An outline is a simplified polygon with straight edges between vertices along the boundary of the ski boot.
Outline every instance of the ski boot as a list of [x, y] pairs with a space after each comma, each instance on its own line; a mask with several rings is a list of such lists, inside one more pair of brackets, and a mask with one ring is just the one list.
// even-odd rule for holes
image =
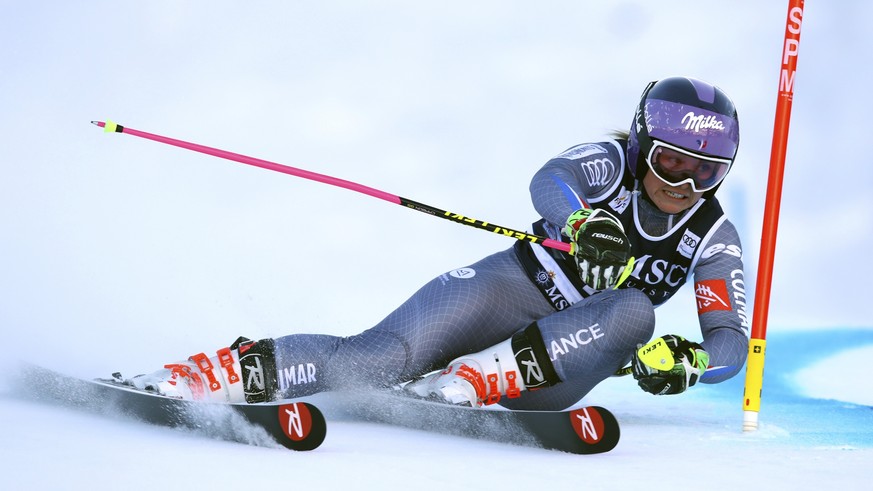
[[210, 357], [203, 353], [191, 356], [187, 360], [165, 365], [164, 368], [153, 373], [126, 379], [115, 373], [114, 378], [124, 384], [142, 390], [177, 399], [232, 403], [253, 403], [266, 402], [274, 400], [277, 389], [273, 339], [253, 341], [241, 336], [231, 346], [217, 350], [216, 356]]
[[445, 370], [427, 375], [404, 386], [404, 390], [410, 391], [420, 397], [440, 400], [449, 404], [476, 407], [494, 404], [500, 401], [501, 397], [514, 398], [520, 397], [522, 391], [554, 385], [560, 381], [547, 354], [537, 325], [535, 323], [507, 340], [480, 352], [463, 356], [452, 361]]

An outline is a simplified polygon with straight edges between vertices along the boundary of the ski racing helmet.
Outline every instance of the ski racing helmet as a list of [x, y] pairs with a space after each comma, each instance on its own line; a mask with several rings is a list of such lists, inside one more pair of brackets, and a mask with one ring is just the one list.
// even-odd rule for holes
[[[673, 77], [651, 82], [644, 90], [635, 114], [628, 138], [628, 157], [627, 164], [630, 172], [640, 182], [648, 171], [652, 171], [664, 182], [675, 185], [690, 183], [694, 192], [704, 192], [704, 198], [713, 195], [732, 166], [739, 145], [739, 127], [735, 105], [721, 89], [703, 81], [685, 77]], [[691, 157], [696, 166], [671, 167], [671, 160], [659, 157], [663, 155], [678, 155]]]

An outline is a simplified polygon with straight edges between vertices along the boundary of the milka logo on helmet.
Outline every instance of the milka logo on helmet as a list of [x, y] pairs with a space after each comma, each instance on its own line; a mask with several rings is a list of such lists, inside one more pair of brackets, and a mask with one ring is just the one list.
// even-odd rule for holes
[[697, 132], [707, 129], [712, 129], [724, 131], [725, 129], [723, 122], [714, 116], [697, 115], [693, 112], [688, 112], [682, 119], [680, 124], [685, 124], [685, 129]]

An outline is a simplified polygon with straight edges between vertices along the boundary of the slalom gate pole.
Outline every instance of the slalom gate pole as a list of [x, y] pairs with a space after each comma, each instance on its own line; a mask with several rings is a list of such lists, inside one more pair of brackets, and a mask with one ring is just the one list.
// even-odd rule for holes
[[763, 222], [761, 245], [756, 285], [755, 301], [745, 383], [743, 407], [744, 411], [743, 432], [757, 431], [763, 383], [766, 336], [769, 302], [784, 169], [798, 53], [804, 4], [804, 0], [789, 0], [782, 56], [767, 190]]
[[127, 134], [233, 161], [327, 184], [354, 191], [377, 198], [421, 212], [518, 240], [522, 240], [571, 253], [571, 244], [515, 230], [455, 213], [443, 210], [353, 182], [231, 152], [141, 131], [119, 125], [107, 119], [107, 122], [91, 121], [96, 125], [103, 128], [106, 133], [114, 132]]

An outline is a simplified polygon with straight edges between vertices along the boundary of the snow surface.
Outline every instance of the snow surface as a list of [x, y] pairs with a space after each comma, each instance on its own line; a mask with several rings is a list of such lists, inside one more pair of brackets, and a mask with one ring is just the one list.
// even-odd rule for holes
[[[742, 433], [741, 380], [712, 387], [696, 387], [680, 397], [653, 397], [638, 390], [630, 378], [609, 380], [584, 400], [612, 408], [622, 425], [622, 438], [616, 449], [604, 455], [580, 456], [348, 420], [330, 421], [325, 444], [312, 452], [294, 452], [268, 446], [251, 446], [217, 440], [196, 431], [156, 427], [118, 417], [98, 416], [66, 408], [27, 401], [13, 394], [8, 379], [0, 393], [0, 418], [4, 443], [0, 465], [6, 489], [82, 489], [169, 490], [246, 485], [261, 489], [455, 489], [490, 489], [498, 485], [518, 489], [632, 489], [636, 486], [675, 486], [678, 481], [714, 490], [747, 489], [866, 489], [872, 475], [869, 464], [873, 458], [873, 407], [852, 402], [870, 396], [870, 384], [845, 383], [833, 372], [859, 370], [873, 354], [873, 330], [843, 330], [774, 336], [768, 344], [768, 371], [779, 375], [768, 379], [758, 432]], [[827, 393], [836, 400], [814, 398], [822, 371], [831, 377]], [[795, 356], [815, 345], [821, 360], [808, 364], [813, 357]], [[234, 428], [235, 435], [245, 434], [246, 428]], [[256, 429], [251, 429], [252, 441], [258, 441]]]
[[[774, 271], [761, 428], [754, 434], [741, 434], [743, 377], [674, 398], [655, 398], [637, 390], [630, 379], [609, 380], [587, 398], [614, 410], [623, 426], [622, 443], [610, 454], [581, 457], [347, 421], [332, 421], [324, 446], [309, 454], [241, 445], [27, 401], [18, 397], [12, 383], [19, 358], [87, 379], [121, 371], [147, 371], [184, 356], [224, 346], [241, 334], [257, 338], [296, 332], [355, 333], [377, 322], [427, 279], [508, 246], [506, 239], [429, 217], [362, 195], [121, 135], [106, 135], [87, 122], [111, 118], [120, 124], [344, 178], [460, 213], [523, 230], [535, 216], [526, 194], [532, 170], [567, 147], [627, 126], [641, 89], [651, 80], [680, 73], [712, 81], [730, 93], [739, 107], [743, 135], [737, 164], [718, 193], [743, 239], [747, 294], [751, 313], [786, 7], [786, 1], [450, 1], [436, 2], [329, 0], [316, 2], [207, 0], [95, 1], [2, 2], [0, 25], [0, 337], [5, 343], [0, 368], [0, 472], [3, 489], [298, 489], [453, 488], [570, 489], [867, 489], [873, 475], [870, 360], [873, 355], [873, 302], [854, 278], [873, 278], [873, 262], [863, 259], [873, 247], [873, 195], [845, 188], [873, 182], [873, 170], [858, 145], [869, 140], [869, 113], [856, 96], [870, 92], [873, 1], [806, 2]], [[694, 294], [687, 288], [658, 312], [659, 330], [695, 337]]]

